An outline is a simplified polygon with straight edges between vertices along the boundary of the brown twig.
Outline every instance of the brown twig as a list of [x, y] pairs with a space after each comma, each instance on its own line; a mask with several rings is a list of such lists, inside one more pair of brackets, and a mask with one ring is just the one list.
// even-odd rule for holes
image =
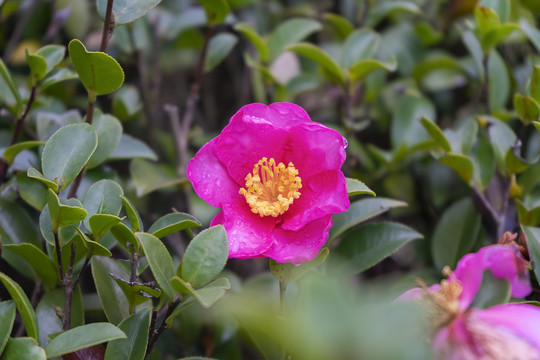
[[107, 46], [108, 46], [108, 42], [111, 36], [114, 29], [115, 24], [114, 17], [112, 9], [113, 9], [113, 0], [107, 0], [106, 15], [104, 21], [104, 27], [103, 29], [100, 50], [102, 52], [106, 52]]
[[71, 322], [71, 311], [72, 299], [74, 288], [74, 282], [72, 282], [73, 274], [73, 270], [75, 255], [75, 244], [76, 243], [72, 242], [71, 247], [71, 251], [70, 258], [67, 271], [64, 275], [63, 282], [65, 296], [64, 301], [63, 330], [69, 330]]

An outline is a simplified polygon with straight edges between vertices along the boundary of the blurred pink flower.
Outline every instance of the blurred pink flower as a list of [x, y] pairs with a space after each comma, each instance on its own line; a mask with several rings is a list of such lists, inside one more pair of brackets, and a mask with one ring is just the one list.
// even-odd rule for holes
[[482, 248], [476, 253], [466, 255], [458, 263], [455, 271], [451, 273], [448, 279], [427, 289], [412, 289], [401, 296], [399, 300], [419, 298], [429, 304], [433, 323], [438, 329], [433, 342], [433, 346], [437, 359], [458, 360], [540, 360], [540, 308], [529, 304], [501, 304], [485, 309], [479, 309], [471, 306], [481, 284], [484, 271], [491, 270], [494, 277], [507, 279], [511, 286], [512, 297], [526, 297], [531, 291], [526, 260], [521, 257], [517, 247], [506, 245], [493, 245]]
[[235, 114], [219, 136], [204, 145], [190, 161], [187, 168], [187, 176], [197, 194], [211, 205], [222, 208], [212, 221], [210, 225], [222, 224], [226, 229], [229, 241], [229, 257], [242, 259], [268, 257], [278, 262], [302, 263], [313, 259], [328, 239], [328, 232], [332, 224], [332, 214], [346, 211], [350, 205], [344, 176], [340, 169], [345, 160], [346, 141], [338, 132], [311, 120], [306, 112], [299, 106], [289, 103], [275, 103], [268, 106], [256, 103], [244, 106]]

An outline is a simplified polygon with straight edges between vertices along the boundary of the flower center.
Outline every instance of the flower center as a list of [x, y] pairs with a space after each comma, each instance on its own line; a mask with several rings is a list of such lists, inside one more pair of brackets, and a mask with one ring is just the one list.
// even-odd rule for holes
[[261, 216], [271, 216], [276, 217], [287, 211], [294, 200], [299, 198], [301, 194], [298, 190], [302, 187], [301, 179], [298, 175], [298, 171], [291, 162], [286, 166], [282, 163], [276, 164], [274, 158], [268, 159], [264, 157], [254, 165], [253, 172], [247, 175], [245, 179], [245, 188], [240, 188], [239, 193], [245, 197], [247, 202], [251, 208], [252, 212]]

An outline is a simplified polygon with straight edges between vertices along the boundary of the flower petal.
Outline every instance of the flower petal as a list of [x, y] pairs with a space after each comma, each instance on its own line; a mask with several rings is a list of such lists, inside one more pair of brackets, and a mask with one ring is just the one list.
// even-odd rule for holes
[[255, 120], [263, 120], [270, 122], [273, 126], [284, 129], [287, 129], [293, 126], [311, 121], [310, 117], [304, 109], [296, 104], [284, 102], [279, 102], [277, 103], [273, 103], [268, 106], [260, 103], [255, 103], [246, 105], [239, 110], [231, 119], [231, 123], [241, 118], [248, 116]]
[[498, 278], [504, 278], [508, 280], [512, 287], [511, 295], [514, 297], [523, 297], [527, 295], [531, 292], [528, 273], [525, 261], [521, 256], [516, 247], [507, 245], [491, 245], [480, 249], [477, 253], [466, 254], [458, 263], [452, 277], [460, 281], [463, 291], [460, 297], [461, 308], [464, 310], [470, 305], [481, 285], [484, 270], [488, 269], [492, 271], [494, 276]]
[[276, 223], [276, 219], [272, 217], [260, 217], [259, 215], [252, 213], [249, 206], [243, 197], [223, 206], [223, 211], [217, 214], [211, 222], [211, 226], [220, 224], [224, 226], [226, 230], [229, 244], [229, 258], [236, 258], [241, 259], [263, 257], [263, 253], [274, 243], [274, 237], [272, 231]]
[[280, 263], [287, 263], [300, 264], [300, 263], [313, 260], [319, 252], [321, 247], [325, 244], [328, 238], [328, 232], [332, 225], [332, 218], [330, 214], [324, 217], [313, 221], [297, 231], [292, 231], [283, 229], [278, 226], [274, 231], [275, 242], [270, 248], [263, 253], [263, 256], [271, 258]]
[[307, 181], [302, 181], [301, 196], [295, 200], [287, 212], [283, 215], [284, 221], [281, 227], [285, 230], [299, 230], [311, 221], [321, 218], [329, 214], [338, 213], [346, 211], [350, 205], [346, 185], [346, 179], [340, 170], [330, 170], [319, 173]]
[[225, 204], [242, 197], [239, 193], [240, 185], [234, 182], [227, 171], [227, 169], [221, 164], [216, 155], [216, 149], [217, 137], [203, 146], [189, 162], [187, 166], [186, 173], [187, 177], [192, 184], [195, 191], [198, 195], [212, 206], [221, 207]]
[[288, 162], [291, 161], [299, 171], [299, 175], [303, 180], [307, 180], [323, 171], [340, 169], [346, 158], [346, 154], [345, 150], [347, 143], [345, 139], [340, 133], [321, 124], [314, 122], [300, 124], [289, 129], [290, 139], [285, 150], [284, 157]]

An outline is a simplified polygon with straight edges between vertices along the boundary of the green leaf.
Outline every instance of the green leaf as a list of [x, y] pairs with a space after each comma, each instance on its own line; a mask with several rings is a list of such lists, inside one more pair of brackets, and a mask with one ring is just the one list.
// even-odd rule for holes
[[[133, 232], [136, 232], [143, 231], [142, 220], [141, 222], [140, 216], [136, 209], [131, 203], [125, 196], [120, 196], [121, 199], [125, 210], [132, 228]], [[152, 230], [151, 233], [153, 233]]]
[[116, 360], [120, 359], [125, 360], [144, 360], [148, 339], [150, 320], [150, 309], [143, 309], [125, 319], [117, 326], [127, 335], [126, 339], [112, 341], [108, 344], [104, 360]]
[[489, 89], [489, 103], [493, 113], [503, 110], [510, 94], [510, 88], [511, 86], [510, 79], [507, 67], [503, 59], [496, 50], [490, 52], [488, 63]]
[[440, 31], [435, 29], [429, 22], [426, 21], [416, 22], [414, 29], [416, 34], [420, 39], [425, 46], [435, 45], [443, 40], [444, 34]]
[[36, 226], [33, 220], [25, 210], [20, 205], [15, 202], [2, 197], [0, 197], [0, 236], [4, 244], [13, 244], [30, 243], [36, 246], [41, 246], [41, 242], [39, 236]]
[[481, 226], [481, 216], [476, 210], [470, 198], [465, 198], [453, 204], [445, 211], [437, 224], [432, 237], [432, 252], [434, 261], [437, 267], [442, 268], [445, 266], [449, 266], [454, 269], [458, 260], [463, 256], [472, 250], [479, 235]]
[[447, 152], [451, 152], [452, 148], [450, 143], [447, 139], [442, 130], [433, 122], [422, 116], [421, 122], [424, 127], [434, 140], [442, 149], [443, 151]]
[[[150, 10], [161, 2], [161, 0], [115, 0], [113, 3], [113, 7], [114, 21], [116, 25], [128, 24], [145, 15]], [[104, 19], [106, 15], [107, 0], [97, 0], [96, 3], [98, 12], [102, 19]]]
[[362, 182], [356, 179], [350, 178], [346, 178], [346, 185], [349, 198], [350, 196], [363, 195], [367, 195], [376, 196], [375, 192], [374, 192], [370, 189]]
[[4, 151], [2, 157], [7, 161], [8, 165], [12, 164], [17, 154], [24, 150], [39, 146], [45, 144], [45, 142], [39, 141], [28, 141], [24, 142], [21, 142], [8, 147]]
[[102, 307], [108, 320], [114, 324], [119, 324], [125, 318], [129, 316], [129, 304], [123, 292], [114, 280], [109, 274], [112, 273], [119, 277], [126, 278], [130, 278], [130, 271], [117, 260], [108, 257], [94, 256], [91, 260], [92, 271], [93, 277], [97, 292], [101, 302]]
[[460, 154], [451, 153], [447, 153], [442, 156], [438, 158], [438, 161], [448, 166], [454, 170], [466, 183], [470, 185], [474, 174], [474, 165], [472, 160], [467, 156]]
[[42, 157], [42, 163], [43, 175], [47, 180], [55, 182], [61, 190], [67, 188], [80, 172], [83, 168], [94, 152], [97, 146], [97, 135], [92, 126], [88, 124], [73, 124], [61, 128], [50, 137], [43, 150]]
[[227, 235], [223, 226], [219, 225], [203, 231], [192, 240], [185, 251], [178, 273], [182, 279], [196, 287], [202, 286], [212, 281], [221, 272], [227, 261], [229, 253]]
[[230, 11], [230, 8], [228, 2], [224, 0], [199, 0], [199, 2], [203, 7], [206, 13], [208, 25], [214, 25], [219, 24], [224, 22], [226, 18]]
[[[83, 206], [88, 212], [88, 216], [90, 217], [97, 214], [106, 214], [118, 216], [122, 207], [122, 201], [120, 197], [123, 195], [123, 190], [119, 184], [112, 180], [104, 179], [93, 184], [88, 188], [83, 201]], [[84, 224], [86, 229], [90, 230], [89, 219], [88, 217], [84, 222]]]
[[530, 92], [531, 98], [535, 100], [538, 103], [540, 103], [540, 66], [536, 65], [534, 65], [531, 77], [530, 84]]
[[37, 50], [36, 55], [42, 56], [46, 63], [46, 73], [49, 73], [56, 66], [62, 61], [65, 55], [65, 46], [59, 45], [46, 45]]
[[[168, 327], [171, 328], [173, 325], [174, 318], [194, 304], [197, 299], [193, 296], [191, 296], [186, 299], [176, 306], [170, 316], [165, 319]], [[181, 284], [179, 289], [177, 289], [179, 283], [183, 281], [178, 277], [174, 277], [171, 281], [174, 287], [176, 285], [175, 289], [180, 290], [184, 289], [183, 288]]]
[[296, 18], [287, 20], [278, 25], [268, 38], [268, 46], [270, 53], [270, 59], [272, 60], [278, 57], [288, 45], [291, 45], [304, 39], [313, 33], [320, 30], [322, 27], [320, 23], [314, 20], [301, 18]]
[[74, 224], [78, 223], [86, 218], [88, 214], [86, 210], [80, 207], [76, 206], [62, 205], [56, 193], [52, 190], [48, 188], [48, 201], [49, 213], [51, 218], [52, 228], [52, 233], [57, 233], [59, 228], [68, 226]]
[[[48, 204], [47, 204], [42, 211], [39, 218], [39, 223], [41, 232], [44, 238], [51, 246], [55, 246], [52, 218], [51, 217]], [[71, 241], [76, 232], [75, 228], [79, 227], [80, 223], [78, 222], [72, 225], [60, 228], [58, 231], [59, 240], [62, 247]], [[65, 198], [60, 198], [60, 203], [68, 206], [82, 208], [82, 205], [78, 199], [74, 198], [67, 199]]]
[[21, 287], [12, 279], [2, 272], [0, 272], [0, 280], [6, 288], [14, 302], [21, 317], [26, 330], [27, 335], [38, 341], [38, 327], [36, 315], [28, 298]]
[[26, 261], [43, 281], [47, 289], [51, 289], [55, 287], [59, 279], [58, 270], [56, 264], [40, 249], [33, 244], [27, 243], [23, 243], [21, 244], [8, 244], [4, 245], [4, 249], [9, 249], [14, 253], [18, 255]]
[[134, 159], [130, 165], [130, 174], [135, 184], [137, 196], [141, 197], [156, 190], [172, 186], [178, 185], [187, 181], [187, 179], [179, 178], [173, 169], [164, 165], [152, 163], [142, 159]]
[[131, 243], [134, 247], [135, 251], [139, 253], [139, 241], [132, 230], [128, 228], [125, 224], [119, 223], [110, 230], [113, 235], [120, 244], [127, 248], [127, 243]]
[[[470, 157], [474, 165], [473, 186], [482, 191], [489, 185], [496, 171], [496, 163], [493, 148], [489, 138], [485, 131], [483, 131], [475, 135], [476, 141]], [[475, 124], [475, 121], [470, 123]]]
[[341, 40], [345, 40], [354, 30], [354, 26], [344, 17], [340, 15], [332, 13], [325, 13], [323, 16], [324, 20], [331, 24], [338, 36]]
[[95, 111], [92, 124], [96, 131], [98, 138], [98, 145], [91, 157], [88, 161], [87, 166], [89, 168], [93, 168], [99, 165], [107, 159], [113, 152], [116, 149], [120, 142], [122, 134], [122, 127], [119, 120], [108, 114], [97, 114]]
[[113, 102], [112, 107], [114, 116], [115, 116], [122, 120], [128, 120], [140, 111], [142, 107], [142, 104], [140, 96], [136, 86], [128, 84], [126, 84], [113, 94]]
[[481, 37], [480, 42], [483, 49], [486, 53], [493, 49], [500, 43], [508, 36], [516, 30], [520, 29], [519, 25], [511, 23], [502, 24], [498, 29], [496, 29], [491, 31], [484, 36]]
[[322, 66], [333, 82], [343, 85], [345, 82], [344, 74], [336, 62], [325, 52], [318, 47], [312, 44], [308, 43], [297, 43], [286, 48], [286, 50], [292, 51], [297, 53], [310, 59], [316, 62], [321, 66]]
[[517, 137], [513, 130], [505, 123], [494, 117], [486, 116], [478, 117], [480, 122], [486, 124], [486, 126], [497, 164], [499, 170], [504, 173], [506, 172], [505, 158], [508, 151], [516, 142]]
[[28, 51], [28, 49], [25, 49], [26, 55], [26, 60], [30, 68], [31, 72], [32, 86], [35, 86], [39, 80], [40, 80], [46, 75], [47, 69], [47, 63], [44, 57], [37, 55], [31, 55]]
[[397, 149], [400, 145], [404, 144], [408, 147], [412, 147], [430, 139], [429, 135], [421, 124], [422, 117], [435, 121], [436, 119], [436, 114], [434, 106], [427, 98], [410, 95], [405, 95], [399, 102], [392, 119], [391, 134], [391, 140], [393, 147]]
[[118, 224], [122, 220], [118, 216], [107, 214], [94, 214], [89, 219], [89, 226], [93, 236], [95, 240], [99, 242], [99, 238], [100, 239], [113, 227]]
[[532, 97], [524, 96], [518, 93], [516, 93], [514, 97], [514, 108], [524, 125], [529, 125], [533, 121], [537, 121], [540, 116], [540, 106]]
[[20, 337], [16, 338], [11, 338], [8, 343], [6, 347], [3, 359], [8, 360], [17, 360], [21, 359], [28, 360], [45, 360], [47, 359], [45, 350], [39, 346], [37, 342], [34, 338], [28, 337]]
[[348, 69], [363, 60], [369, 59], [374, 57], [379, 46], [380, 42], [380, 36], [375, 31], [365, 28], [353, 32], [346, 40], [343, 45], [340, 64], [341, 68]]
[[47, 201], [47, 189], [40, 181], [36, 181], [28, 177], [26, 173], [22, 172], [18, 172], [16, 178], [16, 184], [19, 191], [19, 194], [25, 202], [39, 211], [41, 211], [45, 205]]
[[237, 42], [238, 40], [236, 36], [228, 33], [221, 33], [214, 36], [210, 41], [208, 47], [208, 52], [206, 58], [205, 57], [204, 71], [208, 72], [212, 70], [220, 63], [221, 63], [231, 51]]
[[200, 289], [196, 290], [192, 287], [190, 283], [185, 282], [184, 280], [177, 276], [172, 278], [171, 283], [172, 285], [178, 293], [187, 294], [192, 294], [202, 307], [207, 308], [211, 307], [212, 305], [224, 295], [226, 290], [230, 288], [230, 284], [228, 278], [220, 278], [212, 282], [206, 286]]
[[170, 234], [187, 229], [194, 227], [198, 227], [202, 226], [200, 222], [194, 217], [188, 214], [178, 212], [174, 212], [163, 216], [157, 220], [150, 228], [148, 232], [159, 238], [162, 238]]
[[496, 305], [505, 304], [510, 300], [511, 290], [511, 284], [507, 279], [499, 277], [495, 277], [490, 269], [486, 269], [483, 273], [482, 283], [471, 304], [471, 308], [480, 309], [485, 309]]
[[540, 224], [540, 206], [537, 206], [531, 209], [527, 208], [527, 206], [520, 200], [516, 198], [515, 202], [518, 214], [519, 223], [524, 226], [535, 226]]
[[161, 295], [161, 291], [155, 288], [135, 282], [130, 282], [122, 279], [118, 277], [113, 274], [110, 274], [117, 284], [122, 290], [128, 301], [130, 308], [130, 313], [133, 313], [135, 307], [149, 300], [153, 297], [158, 299]]
[[408, 242], [412, 240], [422, 238], [422, 235], [405, 225], [389, 222], [376, 223], [363, 225], [345, 234], [335, 250], [335, 254], [339, 255], [339, 259], [333, 262], [331, 269], [341, 275], [359, 273], [370, 268], [392, 254]]
[[122, 84], [124, 80], [124, 73], [121, 67], [116, 60], [105, 53], [101, 52], [88, 52], [80, 40], [74, 39], [68, 44], [69, 54], [74, 67], [82, 83], [88, 92], [91, 100], [95, 100], [95, 96], [108, 94], [118, 89]]
[[48, 188], [54, 191], [54, 192], [58, 192], [59, 188], [57, 183], [49, 180], [45, 178], [43, 174], [40, 173], [37, 169], [30, 167], [27, 172], [27, 176], [30, 178], [37, 180], [44, 184]]
[[107, 248], [95, 241], [89, 239], [80, 229], [81, 228], [76, 228], [77, 233], [80, 239], [87, 251], [86, 257], [89, 258], [95, 255], [98, 256], [109, 257], [113, 255]]
[[281, 283], [287, 285], [287, 284], [295, 281], [306, 274], [310, 270], [324, 263], [329, 254], [329, 249], [325, 246], [319, 253], [312, 261], [306, 262], [299, 265], [288, 263], [278, 263], [274, 260], [270, 258], [269, 266], [273, 276]]
[[474, 13], [479, 31], [482, 36], [484, 36], [490, 32], [499, 28], [500, 28], [501, 24], [500, 19], [497, 13], [493, 9], [484, 6], [480, 6], [475, 9]]
[[150, 160], [157, 161], [157, 156], [154, 151], [149, 148], [146, 144], [141, 141], [126, 134], [122, 134], [120, 141], [117, 147], [109, 157], [109, 160], [119, 160], [137, 158], [142, 158]]
[[102, 343], [118, 339], [122, 339], [126, 338], [126, 334], [115, 326], [109, 323], [92, 323], [90, 324], [84, 325], [65, 331], [50, 341], [45, 350], [47, 354], [47, 358], [53, 358]]
[[234, 26], [234, 30], [238, 31], [243, 35], [254, 45], [258, 52], [260, 56], [261, 61], [266, 62], [269, 58], [269, 49], [267, 44], [259, 34], [253, 28], [249, 23], [243, 22], [239, 22]]
[[527, 36], [536, 49], [536, 50], [540, 52], [540, 30], [538, 30], [535, 26], [531, 26], [527, 20], [523, 19], [520, 22], [521, 27], [523, 31]]
[[146, 257], [153, 275], [157, 283], [170, 300], [174, 299], [175, 292], [170, 283], [170, 279], [175, 275], [174, 265], [171, 256], [163, 243], [158, 238], [151, 234], [145, 233], [137, 233], [136, 235], [138, 238], [143, 249], [145, 257]]
[[16, 308], [15, 303], [11, 300], [0, 302], [0, 354], [2, 354], [5, 347], [9, 339], [13, 326], [15, 318], [16, 312]]
[[9, 88], [12, 94], [16, 101], [15, 114], [18, 119], [22, 113], [23, 105], [21, 97], [19, 91], [17, 87], [13, 81], [11, 76], [3, 61], [0, 58], [0, 75]]
[[385, 62], [373, 59], [363, 60], [355, 64], [351, 67], [349, 71], [349, 75], [352, 82], [364, 79], [368, 75], [372, 72], [379, 69], [383, 69], [392, 72], [397, 69], [397, 59], [393, 56]]
[[420, 15], [418, 14], [422, 14], [421, 9], [415, 4], [413, 2], [396, 0], [397, 1], [380, 1], [373, 4], [375, 4], [370, 10], [366, 22], [366, 26], [373, 28], [383, 19], [393, 13], [402, 12]]
[[44, 90], [50, 86], [58, 83], [63, 81], [70, 80], [78, 78], [78, 74], [69, 69], [65, 68], [60, 68], [52, 70], [45, 78], [41, 80], [39, 84], [39, 89]]
[[401, 201], [385, 198], [375, 198], [371, 199], [362, 199], [352, 203], [346, 213], [333, 214], [333, 225], [329, 233], [329, 242], [342, 234], [349, 229], [365, 221], [396, 207], [403, 207], [407, 206], [407, 203]]
[[537, 278], [540, 278], [540, 228], [536, 227], [524, 226], [522, 224], [521, 228], [526, 238], [529, 253], [533, 266], [534, 273]]

